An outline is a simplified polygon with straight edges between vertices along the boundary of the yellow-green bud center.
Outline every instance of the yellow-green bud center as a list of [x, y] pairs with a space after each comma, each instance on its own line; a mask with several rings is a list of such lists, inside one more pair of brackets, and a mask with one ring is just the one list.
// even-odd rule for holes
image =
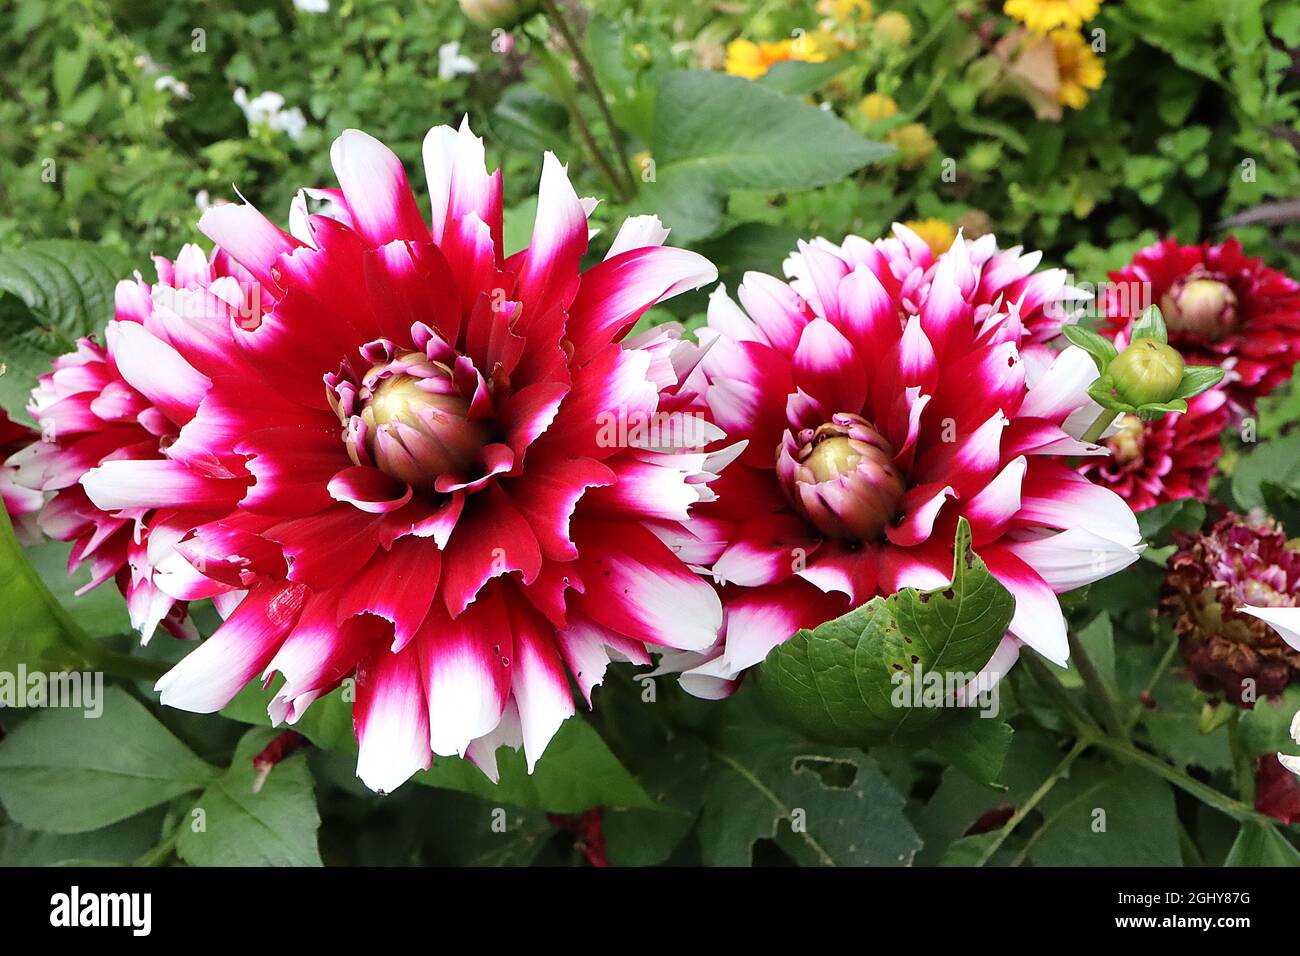
[[1138, 339], [1108, 365], [1107, 371], [1121, 400], [1133, 405], [1167, 402], [1176, 395], [1184, 374], [1184, 363], [1180, 354], [1170, 346], [1152, 339]]

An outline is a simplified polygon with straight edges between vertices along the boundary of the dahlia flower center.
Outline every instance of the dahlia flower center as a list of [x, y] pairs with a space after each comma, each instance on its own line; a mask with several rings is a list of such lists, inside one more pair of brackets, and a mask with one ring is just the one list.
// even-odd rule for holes
[[1125, 465], [1141, 459], [1143, 455], [1145, 431], [1144, 423], [1135, 414], [1124, 414], [1117, 420], [1118, 431], [1107, 440], [1113, 458], [1118, 464]]
[[897, 513], [906, 488], [905, 479], [893, 461], [894, 450], [875, 427], [858, 415], [841, 413], [834, 416], [831, 422], [800, 432], [796, 464], [786, 481], [786, 492], [798, 512], [826, 536], [840, 540], [860, 542], [879, 540]]
[[491, 439], [489, 424], [469, 419], [470, 402], [460, 394], [449, 368], [416, 352], [397, 356], [392, 362], [374, 366], [364, 377], [359, 391], [361, 428], [349, 427], [344, 438], [353, 461], [369, 460], [381, 470], [421, 491], [433, 491], [436, 479], [443, 474], [466, 474], [473, 470], [484, 445]]
[[1237, 296], [1226, 283], [1213, 277], [1201, 274], [1187, 276], [1178, 280], [1162, 298], [1161, 306], [1167, 326], [1171, 331], [1201, 336], [1213, 342], [1236, 329], [1238, 319]]

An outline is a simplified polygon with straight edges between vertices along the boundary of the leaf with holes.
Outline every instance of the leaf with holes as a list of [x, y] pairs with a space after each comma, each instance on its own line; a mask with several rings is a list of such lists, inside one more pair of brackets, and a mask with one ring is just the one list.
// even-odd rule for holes
[[713, 763], [707, 779], [704, 804], [697, 830], [705, 865], [749, 866], [755, 842], [770, 838], [802, 865], [909, 866], [922, 842], [903, 813], [904, 797], [895, 790], [873, 760], [858, 750], [814, 744], [783, 728], [757, 722], [737, 713], [724, 724], [712, 753]]

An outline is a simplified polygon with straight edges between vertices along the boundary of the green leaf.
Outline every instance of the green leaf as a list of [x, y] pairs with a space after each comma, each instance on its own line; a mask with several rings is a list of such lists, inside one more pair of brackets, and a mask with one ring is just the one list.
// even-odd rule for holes
[[996, 788], [1013, 738], [1013, 730], [1010, 724], [975, 713], [964, 713], [959, 718], [943, 723], [937, 735], [930, 743], [930, 747], [949, 764], [968, 776], [973, 782]]
[[[817, 738], [858, 745], [921, 734], [953, 707], [945, 692], [979, 672], [988, 662], [1005, 633], [1014, 611], [1014, 599], [970, 548], [970, 528], [963, 519], [957, 530], [953, 578], [950, 586], [922, 592], [907, 587], [890, 596], [873, 598], [870, 602], [813, 630], [803, 629], [772, 651], [758, 669], [759, 687], [778, 713], [794, 726]], [[938, 700], [925, 692], [938, 686]]]
[[12, 294], [26, 309], [0, 308], [0, 353], [3, 357], [0, 373], [0, 403], [15, 421], [32, 424], [24, 407], [37, 375], [48, 369], [49, 359], [74, 347], [77, 338], [100, 331], [114, 313], [114, 291], [117, 281], [130, 275], [130, 265], [123, 256], [89, 242], [70, 240], [37, 240], [18, 249], [0, 251], [0, 307], [6, 304], [4, 293]]
[[492, 131], [496, 138], [509, 148], [538, 152], [551, 148], [562, 139], [568, 126], [568, 114], [563, 104], [542, 93], [524, 85], [515, 85], [508, 87], [490, 114]]
[[654, 751], [638, 778], [659, 807], [655, 810], [637, 809], [624, 810], [608, 809], [603, 812], [602, 823], [610, 862], [620, 866], [650, 866], [665, 863], [694, 826], [702, 805], [704, 794], [699, 784], [707, 775], [711, 761], [707, 749], [697, 738], [680, 736]]
[[1224, 867], [1300, 867], [1300, 853], [1274, 825], [1251, 821], [1243, 823], [1224, 863]]
[[1249, 454], [1240, 460], [1233, 471], [1232, 482], [1232, 494], [1241, 511], [1266, 504], [1260, 485], [1266, 480], [1284, 488], [1300, 489], [1300, 434], [1294, 434], [1260, 444]]
[[843, 59], [831, 59], [818, 63], [793, 60], [776, 63], [762, 76], [756, 82], [779, 93], [795, 96], [801, 96], [813, 93], [824, 86], [828, 81], [846, 69], [849, 63]]
[[72, 619], [89, 637], [100, 638], [132, 632], [127, 605], [119, 589], [110, 582], [81, 595], [74, 593], [90, 581], [91, 570], [88, 564], [82, 566], [74, 575], [67, 572], [68, 556], [73, 546], [70, 542], [44, 541], [24, 550], [34, 572]]
[[281, 731], [269, 729], [252, 729], [238, 742], [230, 767], [210, 783], [181, 822], [177, 842], [177, 856], [195, 866], [322, 866], [316, 840], [320, 822], [306, 753], [293, 754], [273, 767], [258, 790], [254, 793], [255, 773], [252, 761]]
[[97, 719], [73, 709], [49, 709], [21, 723], [0, 745], [0, 801], [9, 815], [24, 827], [57, 833], [78, 833], [105, 827], [188, 792], [203, 788], [216, 771], [185, 748], [141, 703], [120, 688], [110, 687], [103, 694], [102, 713]]
[[1179, 866], [1181, 862], [1173, 794], [1167, 783], [1138, 769], [1113, 770], [1102, 766], [1077, 766], [1068, 781], [1059, 785], [1042, 803], [1045, 819], [1027, 854], [1036, 866]]
[[1297, 748], [1291, 736], [1290, 726], [1295, 714], [1300, 710], [1300, 685], [1292, 684], [1278, 697], [1265, 697], [1256, 702], [1252, 709], [1239, 711], [1239, 732], [1242, 745], [1250, 755], [1255, 756], [1283, 751], [1290, 752]]
[[69, 865], [73, 864], [128, 865], [159, 842], [164, 814], [163, 808], [156, 808], [98, 830], [74, 834], [54, 834], [29, 830], [11, 822], [0, 827], [0, 867]]
[[[344, 699], [344, 686], [312, 703], [292, 729], [302, 734], [320, 749], [356, 754], [357, 745], [353, 729], [351, 703]], [[268, 704], [284, 681], [278, 675], [265, 690], [260, 682], [254, 681], [245, 686], [221, 712], [222, 716], [245, 723], [265, 727], [269, 726]]]
[[725, 724], [713, 754], [714, 764], [706, 785], [705, 802], [697, 831], [705, 866], [749, 866], [755, 841], [773, 838], [800, 863], [811, 865], [909, 865], [920, 847], [920, 839], [903, 813], [904, 799], [886, 779], [875, 762], [858, 750], [815, 745], [777, 726], [741, 722], [733, 717]]
[[17, 542], [7, 513], [0, 507], [0, 606], [5, 610], [0, 619], [0, 671], [13, 673], [21, 663], [29, 668], [58, 669], [64, 666], [81, 666], [81, 661], [72, 646], [87, 639], [72, 618], [45, 586], [29, 563]]
[[497, 750], [500, 783], [494, 784], [469, 761], [457, 758], [435, 758], [432, 768], [415, 776], [413, 780], [418, 783], [470, 793], [496, 803], [563, 813], [579, 813], [597, 806], [652, 809], [657, 805], [623, 766], [590, 724], [576, 716], [565, 721], [538, 762], [532, 774], [528, 774], [523, 753], [504, 748]]
[[1096, 332], [1083, 326], [1072, 324], [1063, 327], [1062, 332], [1070, 342], [1087, 352], [1093, 359], [1100, 373], [1104, 373], [1107, 366], [1118, 354], [1115, 345], [1108, 339]]
[[1260, 483], [1260, 492], [1263, 498], [1266, 512], [1278, 521], [1289, 537], [1300, 536], [1300, 490], [1281, 486], [1271, 481], [1266, 480]]
[[1130, 338], [1130, 343], [1143, 339], [1151, 339], [1167, 345], [1168, 337], [1167, 328], [1161, 310], [1154, 304], [1147, 307], [1132, 327]]
[[[1113, 697], [1117, 695], [1114, 632], [1109, 614], [1102, 612], [1076, 633], [1076, 639], [1084, 652], [1092, 662], [1106, 688]], [[1058, 677], [1068, 687], [1083, 687], [1083, 681], [1075, 662], [1071, 658], [1067, 671]]]
[[1089, 397], [1103, 408], [1118, 412], [1132, 413], [1138, 411], [1134, 406], [1123, 401], [1116, 396], [1112, 379], [1106, 375], [1102, 375], [1091, 384], [1086, 391]]
[[795, 190], [815, 187], [838, 180], [890, 152], [889, 147], [867, 141], [832, 114], [742, 78], [706, 71], [674, 71], [665, 75], [657, 92], [654, 142], [655, 184], [643, 191], [648, 208], [654, 208], [673, 231], [675, 242], [690, 242], [716, 233], [722, 224], [723, 203], [730, 190], [744, 188]]
[[1183, 377], [1173, 398], [1178, 399], [1188, 399], [1204, 392], [1216, 385], [1224, 378], [1225, 372], [1221, 368], [1209, 366], [1185, 366]]
[[1206, 518], [1206, 509], [1204, 503], [1196, 499], [1189, 498], [1176, 501], [1166, 502], [1136, 513], [1140, 531], [1143, 539], [1157, 546], [1167, 545], [1173, 532], [1178, 531], [1192, 533], [1199, 530]]
[[1163, 757], [1181, 769], [1195, 766], [1208, 770], [1228, 770], [1232, 765], [1227, 726], [1220, 725], [1207, 731], [1203, 726], [1201, 714], [1204, 697], [1189, 680], [1178, 674], [1166, 674], [1150, 692], [1155, 707], [1141, 711], [1141, 723], [1148, 735], [1152, 747]]

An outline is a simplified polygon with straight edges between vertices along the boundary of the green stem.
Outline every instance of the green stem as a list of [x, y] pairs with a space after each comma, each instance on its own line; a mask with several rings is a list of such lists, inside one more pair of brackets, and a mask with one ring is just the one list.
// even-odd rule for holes
[[132, 863], [132, 867], [154, 867], [161, 866], [174, 852], [178, 837], [178, 831], [173, 831], [168, 837], [138, 858]]
[[1242, 739], [1240, 725], [1241, 710], [1234, 708], [1231, 719], [1228, 724], [1229, 742], [1238, 793], [1243, 802], [1248, 802], [1253, 806], [1255, 799], [1255, 760]]
[[1126, 731], [1130, 733], [1140, 720], [1144, 706], [1141, 699], [1151, 693], [1169, 667], [1178, 651], [1178, 639], [1173, 638], [1150, 676], [1138, 701], [1126, 723]]
[[579, 75], [596, 103], [609, 132], [614, 147], [618, 168], [621, 173], [620, 183], [627, 194], [619, 196], [625, 203], [635, 197], [636, 185], [631, 175], [630, 164], [622, 131], [613, 118], [607, 100], [600, 87], [593, 68], [559, 6], [554, 0], [541, 0], [541, 7], [548, 20], [556, 29], [570, 50], [577, 64]]
[[974, 866], [983, 866], [987, 864], [1019, 825], [1065, 776], [1073, 763], [1089, 746], [1088, 740], [1080, 739], [1039, 787], [1016, 811], [998, 833], [995, 839], [976, 862]]
[[1080, 440], [1086, 443], [1097, 443], [1105, 431], [1115, 419], [1116, 413], [1112, 410], [1103, 408], [1101, 412], [1085, 432]]
[[1099, 732], [1099, 728], [1091, 716], [1078, 703], [1050, 670], [1034, 654], [1022, 655], [1021, 661], [1034, 679], [1053, 700], [1059, 705], [1081, 736], [1096, 736]]
[[1178, 770], [1151, 754], [1139, 750], [1130, 744], [1105, 737], [1093, 738], [1093, 743], [1120, 759], [1148, 770], [1209, 806], [1241, 822], [1272, 823], [1271, 818], [1257, 812], [1251, 807], [1226, 795]]
[[544, 42], [525, 31], [532, 41], [544, 66], [550, 74], [569, 114], [571, 119], [591, 158], [607, 182], [612, 192], [624, 202], [633, 197], [626, 195], [624, 186], [598, 144], [582, 113], [569, 77], [553, 52], [547, 48]]
[[1117, 704], [1085, 648], [1080, 643], [1072, 632], [1068, 638], [1071, 657], [1083, 681], [1101, 716], [1102, 723], [1109, 733], [1122, 740], [1128, 741], [1127, 729], [1121, 718]]
[[101, 650], [101, 655], [93, 664], [93, 669], [124, 679], [135, 680], [155, 681], [170, 669], [170, 665], [164, 662], [113, 652]]

